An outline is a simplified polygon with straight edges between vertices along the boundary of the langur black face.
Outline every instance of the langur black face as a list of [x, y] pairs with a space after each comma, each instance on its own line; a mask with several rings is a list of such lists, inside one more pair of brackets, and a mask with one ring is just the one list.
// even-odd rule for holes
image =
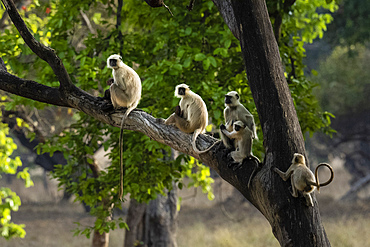
[[185, 93], [186, 89], [183, 87], [179, 87], [178, 90], [178, 95], [185, 95]]
[[234, 105], [239, 98], [239, 95], [238, 94], [233, 92], [229, 92], [229, 93], [225, 95], [225, 104], [230, 105]]
[[234, 127], [235, 131], [239, 131], [242, 127], [238, 125], [235, 125]]
[[232, 96], [226, 95], [225, 96], [225, 104], [231, 104], [232, 102]]
[[109, 61], [109, 65], [112, 67], [116, 67], [117, 65], [117, 59], [110, 59]]

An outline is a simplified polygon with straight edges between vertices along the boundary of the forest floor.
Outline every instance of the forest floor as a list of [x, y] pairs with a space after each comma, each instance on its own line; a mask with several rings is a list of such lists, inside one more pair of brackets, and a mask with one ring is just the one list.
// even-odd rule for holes
[[[207, 196], [201, 193], [201, 189], [184, 189], [179, 193], [183, 198], [178, 218], [177, 241], [179, 247], [243, 247], [249, 246], [258, 247], [273, 247], [279, 245], [272, 233], [271, 228], [266, 219], [232, 187], [220, 179], [216, 179], [214, 186], [215, 200], [208, 201]], [[93, 226], [94, 218], [84, 211], [83, 207], [75, 202], [63, 203], [57, 202], [61, 196], [61, 192], [57, 192], [55, 182], [49, 180], [47, 189], [40, 175], [40, 179], [34, 177], [35, 187], [24, 189], [22, 184], [13, 181], [11, 185], [5, 183], [4, 178], [0, 182], [0, 186], [9, 186], [21, 196], [22, 204], [18, 212], [11, 214], [15, 223], [26, 225], [25, 229], [27, 233], [25, 239], [15, 239], [8, 241], [0, 238], [0, 247], [72, 247], [91, 246], [91, 240], [83, 236], [73, 236], [73, 230], [77, 228], [76, 221], [80, 222], [82, 226]], [[336, 176], [337, 182], [320, 190], [321, 194], [316, 193], [324, 226], [332, 246], [347, 247], [358, 247], [369, 246], [370, 240], [369, 232], [370, 226], [370, 203], [363, 200], [352, 202], [337, 201], [336, 189], [349, 189], [337, 181], [349, 181], [337, 171]], [[124, 230], [118, 229], [110, 233], [110, 246], [123, 246]]]

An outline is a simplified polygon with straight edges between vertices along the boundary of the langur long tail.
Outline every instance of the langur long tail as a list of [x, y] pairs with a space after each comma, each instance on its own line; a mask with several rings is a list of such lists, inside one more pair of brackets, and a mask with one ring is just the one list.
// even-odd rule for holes
[[125, 171], [123, 161], [123, 126], [125, 121], [129, 114], [135, 107], [131, 107], [129, 108], [128, 108], [123, 116], [121, 121], [120, 134], [119, 140], [120, 156], [120, 183], [119, 198], [122, 202], [123, 199], [124, 191], [124, 179]]
[[194, 132], [193, 136], [192, 137], [193, 141], [192, 139], [192, 146], [194, 150], [197, 154], [202, 154], [207, 152], [211, 149], [218, 143], [221, 141], [219, 140], [214, 143], [208, 148], [205, 150], [200, 151], [196, 146], [196, 140], [199, 135], [201, 131], [200, 129], [196, 129]]
[[[316, 167], [315, 172], [315, 178], [316, 182], [315, 186], [317, 186], [317, 191], [319, 192], [320, 187], [321, 187], [325, 186], [329, 184], [333, 181], [334, 176], [334, 172], [332, 168], [329, 164], [325, 163], [321, 163]], [[321, 184], [319, 183], [318, 172], [319, 167], [321, 167], [322, 166], [327, 166], [331, 173], [331, 177], [326, 182]]]

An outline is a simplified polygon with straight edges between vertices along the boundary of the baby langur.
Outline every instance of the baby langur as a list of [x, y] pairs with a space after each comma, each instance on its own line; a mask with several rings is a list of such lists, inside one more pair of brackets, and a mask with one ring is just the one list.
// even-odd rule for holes
[[[252, 139], [259, 139], [256, 132], [256, 128], [253, 115], [239, 102], [239, 94], [235, 91], [230, 91], [225, 96], [225, 103], [224, 116], [226, 128], [227, 132], [233, 132], [233, 123], [239, 120], [252, 131]], [[234, 147], [231, 139], [229, 138], [221, 131], [220, 133], [222, 141], [226, 147], [230, 149]]]
[[[293, 157], [292, 164], [285, 173], [281, 171], [277, 168], [273, 166], [273, 170], [285, 181], [291, 176], [292, 194], [293, 197], [298, 197], [297, 191], [301, 191], [306, 200], [306, 206], [313, 206], [312, 198], [310, 194], [315, 190], [315, 186], [319, 192], [320, 187], [328, 185], [332, 182], [334, 177], [334, 173], [332, 167], [326, 163], [322, 163], [317, 166], [315, 170], [315, 176], [313, 173], [306, 165], [305, 161], [305, 157], [301, 154], [295, 153]], [[331, 173], [331, 177], [327, 182], [320, 184], [318, 178], [318, 170], [320, 166], [324, 166], [328, 167]]]
[[206, 150], [200, 151], [196, 146], [196, 140], [199, 134], [205, 133], [205, 129], [208, 124], [208, 112], [205, 104], [201, 97], [197, 94], [191, 91], [188, 85], [184, 84], [176, 85], [175, 92], [175, 97], [181, 98], [179, 104], [176, 108], [175, 112], [171, 115], [165, 120], [165, 124], [169, 125], [173, 125], [185, 133], [193, 133], [192, 142], [192, 146], [195, 152], [199, 154], [209, 151], [214, 145], [214, 144]]
[[242, 164], [244, 159], [248, 157], [250, 158], [254, 158], [258, 163], [260, 163], [259, 159], [255, 156], [252, 154], [253, 132], [241, 121], [239, 120], [233, 123], [233, 130], [234, 131], [230, 132], [226, 129], [226, 126], [222, 124], [220, 127], [221, 131], [225, 136], [234, 141], [235, 148], [236, 150], [231, 152], [230, 154], [233, 159], [236, 163], [238, 163], [236, 167], [232, 168], [235, 170], [239, 168]]
[[123, 126], [126, 119], [130, 112], [137, 107], [141, 97], [141, 91], [142, 89], [140, 77], [138, 75], [132, 68], [123, 63], [121, 56], [115, 54], [110, 56], [107, 60], [107, 67], [113, 69], [113, 78], [114, 82], [110, 86], [110, 92], [112, 104], [115, 109], [122, 107], [128, 108], [122, 118], [121, 124], [121, 128], [119, 141], [120, 149], [120, 187], [119, 198], [121, 199], [123, 195], [123, 179], [124, 175], [123, 160]]

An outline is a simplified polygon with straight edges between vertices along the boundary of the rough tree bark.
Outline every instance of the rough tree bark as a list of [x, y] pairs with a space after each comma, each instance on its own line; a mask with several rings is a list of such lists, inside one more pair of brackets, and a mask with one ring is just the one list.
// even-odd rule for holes
[[[303, 137], [283, 69], [277, 44], [264, 0], [248, 0], [244, 1], [236, 0], [213, 0], [221, 13], [225, 21], [236, 37], [239, 38], [249, 83], [259, 116], [264, 136], [264, 146], [266, 151], [263, 169], [258, 174], [254, 184], [255, 188], [247, 191], [243, 185], [242, 193], [260, 210], [270, 223], [274, 234], [282, 246], [331, 246], [325, 232], [318, 209], [316, 199], [314, 208], [307, 208], [298, 200], [293, 200], [287, 188], [287, 184], [282, 183], [279, 177], [269, 171], [272, 165], [279, 167], [286, 171], [294, 152], [305, 153]], [[235, 16], [235, 18], [225, 18], [225, 16]]]
[[[165, 247], [177, 247], [176, 237], [177, 223], [176, 219], [178, 215], [177, 207], [178, 191], [176, 184], [172, 181], [173, 188], [171, 191], [167, 191], [167, 196], [158, 195], [156, 199], [150, 201], [148, 205], [145, 203], [138, 203], [135, 199], [131, 199], [127, 217], [126, 219], [129, 230], [125, 231], [124, 247], [138, 246], [139, 247], [154, 247], [158, 246]], [[175, 159], [178, 155], [178, 151], [172, 150], [171, 159]]]
[[129, 229], [125, 231], [124, 245], [122, 246], [127, 247], [135, 246], [142, 247], [144, 242], [143, 240], [145, 235], [145, 213], [147, 208], [147, 204], [146, 203], [142, 203], [136, 202], [138, 201], [133, 198], [130, 200], [130, 204], [128, 210], [126, 221], [127, 225]]
[[135, 200], [131, 199], [127, 217], [127, 223], [130, 230], [126, 230], [125, 237], [124, 247], [138, 246], [139, 247], [154, 247], [158, 246], [165, 247], [177, 247], [176, 236], [177, 224], [176, 219], [178, 214], [177, 207], [177, 190], [174, 184], [174, 189], [168, 192], [166, 196], [160, 195], [154, 200], [150, 201], [148, 205], [145, 203], [139, 203]]
[[[227, 156], [227, 151], [221, 144], [217, 145], [209, 152], [198, 156], [193, 150], [190, 143], [191, 135], [185, 134], [173, 127], [164, 125], [163, 119], [157, 119], [142, 111], [136, 110], [131, 113], [126, 122], [124, 129], [142, 132], [154, 140], [165, 144], [181, 152], [195, 157], [215, 170], [224, 179], [240, 191], [266, 218], [272, 227], [273, 233], [282, 246], [330, 246], [329, 242], [322, 224], [315, 196], [314, 207], [306, 207], [302, 198], [293, 198], [289, 191], [289, 182], [283, 182], [277, 174], [270, 171], [272, 164], [283, 170], [287, 170], [294, 152], [305, 153], [303, 138], [288, 86], [284, 76], [278, 49], [264, 0], [213, 0], [218, 7], [227, 24], [240, 42], [250, 86], [256, 105], [262, 128], [266, 153], [262, 168], [252, 181], [251, 188], [247, 187], [248, 180], [254, 166], [246, 161], [240, 170], [233, 171], [226, 165], [231, 161]], [[20, 79], [0, 69], [0, 89], [25, 97], [51, 104], [75, 108], [86, 113], [103, 122], [118, 127], [124, 112], [118, 111], [107, 113], [101, 110], [103, 100], [92, 96], [73, 85], [66, 73], [63, 65], [52, 50], [37, 43], [27, 29], [11, 1], [2, 0], [13, 22], [26, 42], [36, 54], [49, 63], [60, 81], [60, 88], [52, 88], [44, 86], [32, 81]], [[213, 143], [216, 139], [205, 135], [200, 135], [198, 144], [200, 149], [204, 149]]]

